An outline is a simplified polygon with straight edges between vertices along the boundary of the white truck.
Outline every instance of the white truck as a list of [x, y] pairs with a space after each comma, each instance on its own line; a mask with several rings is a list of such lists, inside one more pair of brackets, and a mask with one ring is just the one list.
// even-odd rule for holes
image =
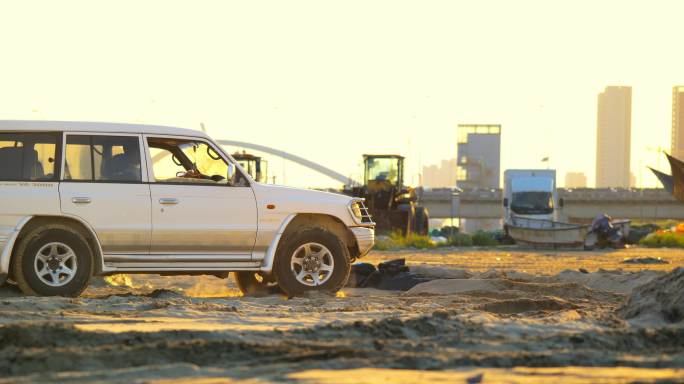
[[16, 283], [25, 294], [77, 296], [86, 288], [92, 276], [119, 273], [151, 273], [168, 275], [207, 274], [225, 277], [233, 271], [240, 289], [247, 294], [257, 294], [278, 287], [290, 296], [310, 290], [337, 291], [345, 284], [350, 272], [350, 263], [368, 253], [374, 243], [374, 223], [361, 199], [335, 194], [268, 185], [257, 182], [225, 151], [203, 132], [177, 128], [134, 124], [32, 121], [0, 121], [0, 285], [7, 279]]
[[591, 248], [597, 246], [603, 247], [608, 245], [614, 247], [621, 246], [621, 241], [629, 232], [630, 220], [612, 220], [609, 216], [599, 215], [592, 225], [587, 225], [565, 222], [562, 212], [564, 204], [563, 199], [558, 197], [556, 185], [556, 170], [508, 170], [504, 172], [504, 196], [503, 200], [505, 224], [504, 230], [517, 244], [545, 248]]
[[510, 223], [512, 216], [523, 218], [555, 221], [559, 220], [558, 207], [562, 207], [563, 203], [558, 197], [556, 186], [556, 170], [512, 169], [504, 171], [504, 187], [503, 204], [505, 213], [504, 218], [506, 224]]

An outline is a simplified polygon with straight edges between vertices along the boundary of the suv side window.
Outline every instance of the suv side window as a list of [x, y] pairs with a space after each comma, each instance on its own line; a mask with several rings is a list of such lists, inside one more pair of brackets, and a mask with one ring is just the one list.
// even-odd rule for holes
[[139, 138], [132, 136], [68, 135], [66, 144], [65, 157], [65, 180], [104, 182], [142, 182], [142, 177]]
[[0, 181], [55, 181], [55, 162], [59, 139], [62, 135], [55, 133], [0, 133]]
[[148, 144], [155, 182], [166, 183], [193, 184], [248, 186], [247, 181], [238, 171], [232, 180], [227, 180], [228, 164], [214, 148], [205, 142], [197, 140], [166, 138], [148, 138]]

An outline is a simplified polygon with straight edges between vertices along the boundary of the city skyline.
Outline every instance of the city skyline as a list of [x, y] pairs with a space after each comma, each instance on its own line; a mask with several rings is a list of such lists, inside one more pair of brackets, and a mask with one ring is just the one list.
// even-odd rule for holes
[[[624, 188], [643, 187], [643, 181], [637, 178], [631, 168], [631, 152], [632, 86], [606, 86], [603, 92], [598, 93], [596, 133], [596, 180], [593, 187], [600, 188], [610, 188], [617, 187]], [[673, 86], [672, 91], [672, 118], [671, 149], [670, 154], [680, 158], [684, 152], [684, 125], [680, 120], [680, 116], [684, 117], [684, 86]], [[429, 180], [421, 184], [427, 187], [445, 187], [450, 185], [443, 183], [448, 172], [453, 172], [445, 167], [449, 162], [455, 160], [457, 169], [457, 180], [462, 177], [465, 162], [459, 153], [457, 159], [441, 160], [441, 166], [433, 165], [424, 166], [421, 175], [421, 180]], [[585, 172], [568, 171], [563, 186], [569, 188], [585, 188], [589, 186]], [[457, 142], [459, 146], [468, 142], [467, 138], [469, 133], [465, 133], [464, 128], [472, 127], [473, 134], [478, 126], [485, 127], [490, 125], [460, 124], [457, 127]], [[545, 157], [541, 161], [548, 163], [551, 158]], [[500, 175], [506, 170], [511, 168], [500, 168]], [[472, 182], [465, 188], [486, 186], [470, 186]], [[429, 176], [425, 177], [426, 171]]]
[[[643, 187], [643, 181], [637, 178], [631, 167], [631, 146], [632, 86], [606, 86], [598, 96], [596, 135], [596, 180], [593, 187], [600, 188], [618, 187], [623, 188]], [[684, 116], [684, 86], [672, 86], [672, 122], [670, 154], [678, 158], [684, 156], [684, 121], [680, 121]], [[459, 159], [441, 160], [441, 166], [433, 165], [424, 166], [421, 175], [421, 180], [430, 180], [421, 185], [429, 187], [444, 187], [450, 185], [443, 183], [447, 173], [452, 172], [445, 167], [449, 161], [456, 161], [458, 176]], [[564, 187], [569, 188], [585, 188], [589, 186], [585, 172], [566, 172]], [[465, 135], [459, 132], [457, 136], [457, 141], [460, 145]], [[469, 124], [458, 124], [457, 132]], [[542, 162], [549, 162], [550, 157], [545, 157]], [[501, 168], [500, 173], [507, 169], [513, 168]], [[425, 177], [426, 171], [429, 176]]]

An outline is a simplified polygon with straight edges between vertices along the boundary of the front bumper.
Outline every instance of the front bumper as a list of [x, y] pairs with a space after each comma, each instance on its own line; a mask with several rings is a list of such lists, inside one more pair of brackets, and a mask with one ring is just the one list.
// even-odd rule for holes
[[371, 250], [374, 245], [375, 241], [375, 232], [374, 228], [362, 227], [352, 227], [351, 230], [354, 235], [355, 236], [359, 251], [359, 258], [365, 256]]

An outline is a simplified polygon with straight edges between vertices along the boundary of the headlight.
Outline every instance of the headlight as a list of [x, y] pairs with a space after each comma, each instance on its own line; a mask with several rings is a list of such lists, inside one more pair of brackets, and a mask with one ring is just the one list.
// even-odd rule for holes
[[360, 222], [362, 221], [363, 217], [361, 210], [361, 209], [358, 202], [356, 202], [352, 204], [351, 209], [352, 215]]
[[363, 201], [364, 200], [356, 200], [351, 202], [348, 209], [353, 219], [358, 225], [367, 226], [374, 226], [375, 224], [372, 219]]

